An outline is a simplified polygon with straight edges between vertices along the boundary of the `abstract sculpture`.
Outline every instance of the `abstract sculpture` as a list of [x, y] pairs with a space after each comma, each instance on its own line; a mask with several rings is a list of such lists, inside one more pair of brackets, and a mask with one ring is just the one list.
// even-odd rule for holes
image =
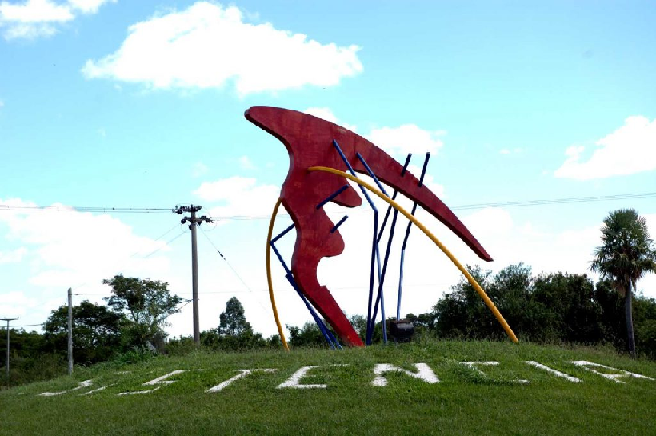
[[[346, 219], [334, 224], [323, 209], [323, 205], [330, 201], [346, 207], [360, 206], [363, 198], [347, 183], [348, 179], [376, 194], [418, 226], [443, 250], [467, 277], [473, 281], [469, 274], [434, 236], [390, 198], [386, 194], [379, 180], [392, 187], [422, 207], [450, 229], [482, 259], [488, 261], [493, 260], [478, 241], [448, 207], [403, 166], [366, 139], [338, 125], [301, 112], [272, 107], [252, 107], [244, 114], [248, 120], [279, 139], [287, 148], [291, 162], [290, 169], [284, 182], [275, 212], [281, 203], [289, 213], [294, 224], [275, 239], [271, 241], [271, 228], [269, 238], [272, 243], [292, 228], [296, 228], [297, 236], [290, 269], [279, 256], [287, 272], [287, 277], [312, 311], [308, 301], [321, 313], [344, 343], [353, 346], [363, 346], [362, 341], [327, 288], [318, 282], [317, 269], [321, 258], [340, 255], [346, 246], [337, 228]], [[485, 293], [476, 282], [477, 289], [513, 340], [514, 335]], [[358, 179], [354, 172], [371, 176], [379, 186], [379, 190]], [[361, 190], [375, 211], [374, 206], [364, 189]], [[372, 308], [372, 289], [370, 289], [369, 314]], [[274, 303], [274, 315], [279, 326], [276, 309]], [[350, 170], [350, 175], [340, 170]], [[321, 321], [314, 315], [321, 328]], [[373, 257], [372, 253], [372, 278], [373, 274]]]

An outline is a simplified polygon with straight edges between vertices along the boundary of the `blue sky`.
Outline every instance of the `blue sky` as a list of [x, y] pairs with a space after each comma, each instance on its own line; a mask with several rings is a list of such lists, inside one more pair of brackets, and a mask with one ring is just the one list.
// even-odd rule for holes
[[[650, 2], [500, 2], [357, 2], [245, 1], [236, 3], [103, 0], [0, 1], [0, 208], [0, 316], [20, 316], [17, 326], [39, 324], [65, 300], [67, 287], [72, 286], [78, 300], [100, 301], [109, 291], [100, 281], [117, 273], [168, 281], [174, 292], [190, 297], [189, 231], [171, 213], [125, 214], [75, 211], [71, 206], [166, 208], [194, 202], [218, 220], [199, 233], [201, 329], [214, 328], [228, 298], [238, 296], [255, 328], [268, 335], [275, 331], [265, 286], [263, 247], [269, 215], [289, 166], [283, 145], [245, 120], [242, 113], [252, 105], [270, 105], [305, 111], [356, 130], [402, 162], [407, 152], [415, 153], [414, 165], [420, 168], [422, 152], [431, 151], [428, 184], [457, 213], [496, 261], [482, 266], [495, 270], [523, 260], [537, 272], [587, 273], [602, 219], [612, 210], [630, 206], [647, 218], [653, 236], [656, 232], [656, 197], [522, 207], [505, 206], [457, 210], [462, 205], [656, 192], [656, 54], [656, 10]], [[320, 275], [347, 313], [365, 313], [369, 255], [365, 249], [371, 216], [361, 207], [342, 229], [348, 248], [343, 255], [321, 264]], [[413, 237], [406, 260], [404, 312], [426, 312], [459, 277], [455, 268], [417, 232]], [[276, 282], [284, 324], [299, 324], [310, 318], [277, 270]], [[442, 226], [419, 214], [463, 262], [477, 265], [478, 259]], [[172, 335], [192, 333], [189, 306], [170, 320]], [[656, 297], [656, 277], [649, 275], [637, 285], [644, 295]], [[293, 234], [281, 245], [287, 257], [291, 257]], [[337, 219], [345, 212], [331, 204], [328, 212]], [[283, 215], [276, 227], [282, 229], [290, 220]], [[222, 251], [230, 265], [219, 257], [212, 244]], [[31, 206], [59, 206], [46, 211]], [[393, 302], [393, 284], [386, 293]]]

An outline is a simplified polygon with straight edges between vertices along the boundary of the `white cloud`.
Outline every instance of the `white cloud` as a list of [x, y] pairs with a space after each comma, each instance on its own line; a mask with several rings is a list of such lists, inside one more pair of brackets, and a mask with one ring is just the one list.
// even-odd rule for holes
[[228, 217], [265, 217], [270, 215], [274, 205], [279, 196], [280, 187], [271, 185], [258, 185], [255, 178], [232, 177], [211, 182], [204, 182], [193, 194], [208, 202], [221, 202], [222, 205], [210, 207], [210, 215], [215, 218]]
[[101, 5], [108, 2], [113, 2], [117, 0], [71, 0], [66, 4], [60, 4], [50, 0], [28, 0], [23, 3], [11, 3], [6, 1], [0, 2], [0, 27], [4, 27], [4, 37], [8, 40], [20, 38], [27, 39], [33, 39], [39, 37], [46, 37], [54, 35], [58, 30], [57, 26], [75, 20], [75, 12], [88, 13], [96, 13]]
[[338, 46], [334, 43], [322, 44], [303, 35], [276, 29], [269, 23], [255, 25], [245, 22], [242, 12], [236, 6], [224, 7], [217, 3], [197, 2], [186, 10], [157, 16], [129, 26], [127, 38], [116, 52], [98, 60], [88, 60], [82, 70], [87, 78], [110, 78], [122, 81], [143, 83], [150, 87], [160, 89], [183, 88], [221, 88], [233, 79], [239, 95], [268, 91], [277, 91], [309, 85], [320, 86], [335, 86], [344, 77], [350, 77], [362, 72], [363, 68], [357, 56], [358, 46]]
[[244, 155], [239, 158], [238, 161], [241, 168], [241, 169], [248, 170], [253, 170], [257, 168], [255, 166], [248, 156]]
[[377, 146], [386, 151], [392, 155], [406, 155], [409, 153], [418, 154], [428, 152], [435, 153], [444, 143], [438, 138], [443, 135], [445, 131], [432, 131], [424, 130], [413, 124], [405, 124], [395, 128], [389, 127], [383, 127], [379, 129], [375, 129], [368, 135], [368, 139]]
[[595, 143], [596, 147], [587, 161], [583, 161], [584, 146], [571, 146], [566, 149], [566, 159], [560, 168], [555, 171], [555, 177], [583, 180], [596, 179], [656, 170], [656, 119], [650, 122], [648, 118], [640, 116], [626, 118], [624, 125]]
[[305, 113], [325, 120], [343, 127], [356, 133], [356, 126], [344, 123], [339, 120], [334, 114], [330, 108], [324, 107], [310, 107], [303, 111]]
[[82, 13], [89, 14], [97, 13], [100, 6], [106, 3], [114, 3], [118, 0], [68, 0], [69, 4], [75, 9], [81, 11]]
[[16, 263], [21, 261], [23, 257], [27, 252], [27, 248], [22, 247], [21, 248], [7, 252], [0, 251], [0, 264], [7, 263]]
[[[69, 286], [73, 283], [78, 283], [86, 281], [99, 285], [103, 279], [125, 270], [134, 268], [154, 273], [167, 267], [167, 260], [157, 255], [149, 258], [131, 257], [135, 255], [143, 256], [159, 249], [163, 251], [167, 250], [166, 243], [135, 235], [131, 228], [118, 219], [107, 215], [99, 215], [78, 212], [63, 205], [56, 204], [56, 209], [30, 209], [34, 204], [17, 199], [0, 201], [0, 205], [7, 205], [21, 208], [7, 210], [0, 214], [0, 222], [9, 228], [6, 238], [24, 246], [12, 256], [26, 257], [33, 269], [33, 274], [29, 282], [35, 285], [46, 287]], [[29, 253], [25, 247], [29, 247]]]
[[28, 309], [35, 307], [38, 303], [38, 299], [27, 297], [23, 292], [14, 291], [6, 293], [0, 293], [0, 316], [12, 318], [23, 316], [27, 314]]
[[3, 100], [0, 100], [0, 108], [4, 107], [4, 103]]
[[5, 2], [0, 3], [0, 13], [3, 21], [9, 22], [32, 23], [55, 22], [64, 22], [72, 20], [74, 17], [69, 7], [55, 3], [49, 0], [30, 0], [21, 4]]

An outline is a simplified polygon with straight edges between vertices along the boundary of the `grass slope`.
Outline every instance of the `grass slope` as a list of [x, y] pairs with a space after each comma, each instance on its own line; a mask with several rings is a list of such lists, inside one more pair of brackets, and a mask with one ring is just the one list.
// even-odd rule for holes
[[[529, 434], [533, 435], [630, 434], [641, 435], [656, 434], [656, 381], [634, 378], [621, 379], [626, 383], [616, 383], [575, 365], [570, 361], [585, 360], [656, 378], [656, 362], [626, 359], [604, 349], [546, 347], [527, 344], [429, 341], [418, 343], [336, 351], [312, 350], [218, 354], [199, 352], [183, 357], [161, 357], [140, 364], [121, 366], [115, 364], [76, 369], [75, 375], [0, 392], [0, 435], [89, 435], [100, 434], [125, 435], [278, 434]], [[435, 385], [400, 373], [386, 373], [388, 384], [384, 387], [372, 386], [375, 364], [388, 363], [414, 371], [413, 363], [427, 363], [441, 381]], [[279, 389], [275, 388], [303, 366], [318, 365], [301, 382], [305, 384], [327, 384], [325, 389]], [[206, 393], [207, 389], [236, 375], [238, 369], [275, 368], [273, 373], [257, 372], [235, 382], [220, 392]], [[526, 364], [530, 359], [581, 379], [582, 383], [573, 383]], [[175, 383], [146, 386], [142, 384], [179, 368], [188, 371], [169, 378]], [[86, 379], [93, 379], [93, 386], [51, 397], [38, 397], [38, 393], [70, 390]], [[484, 376], [459, 361], [499, 361], [499, 366], [481, 366]], [[157, 388], [150, 394], [116, 395], [123, 392]], [[87, 395], [79, 395], [106, 385], [106, 389]], [[517, 383], [516, 379], [528, 379], [528, 384]]]

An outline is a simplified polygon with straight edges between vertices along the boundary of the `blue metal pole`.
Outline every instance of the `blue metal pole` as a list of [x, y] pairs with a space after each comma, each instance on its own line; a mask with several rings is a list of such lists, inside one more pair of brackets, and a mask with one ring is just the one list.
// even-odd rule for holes
[[[399, 284], [398, 288], [397, 303], [397, 320], [400, 319], [400, 309], [402, 297], [403, 266], [404, 266], [405, 251], [407, 246], [407, 242], [410, 234], [411, 224], [413, 223], [408, 223], [406, 230], [405, 235], [402, 246], [400, 265]], [[423, 164], [422, 171], [419, 182], [419, 187], [422, 187], [427, 167], [428, 162], [430, 158], [430, 154], [428, 151], [426, 154], [425, 160]], [[417, 208], [417, 203], [414, 201], [412, 210], [410, 215], [414, 216]]]
[[[373, 333], [373, 329], [375, 322], [371, 317], [371, 307], [373, 298], [374, 280], [374, 263], [378, 261], [378, 279], [380, 283], [380, 276], [381, 278], [380, 255], [378, 249], [378, 211], [365, 188], [360, 185], [358, 185], [361, 191], [372, 209], [374, 213], [374, 236], [372, 246], [372, 255], [370, 273], [370, 282], [367, 324], [366, 345], [371, 345], [371, 337]], [[337, 141], [333, 139], [333, 144], [346, 166], [349, 172], [355, 177], [357, 177], [351, 165], [342, 150]], [[387, 338], [385, 322], [383, 322], [383, 338], [385, 343]]]
[[285, 271], [285, 276], [292, 286], [296, 291], [308, 309], [315, 322], [322, 333], [322, 334], [330, 346], [333, 350], [336, 346], [341, 349], [341, 346], [334, 336], [329, 330], [318, 316], [296, 284], [291, 271], [282, 257], [274, 243], [291, 230], [294, 226], [294, 223], [273, 239], [271, 240], [270, 245]]

